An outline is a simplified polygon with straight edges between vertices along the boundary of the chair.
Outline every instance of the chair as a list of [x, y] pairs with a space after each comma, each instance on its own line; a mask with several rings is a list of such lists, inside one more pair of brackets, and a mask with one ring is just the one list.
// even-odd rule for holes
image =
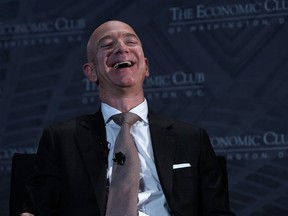
[[223, 177], [223, 183], [225, 184], [225, 188], [227, 192], [229, 191], [228, 180], [227, 164], [225, 156], [223, 156], [217, 155], [216, 157], [221, 169]]
[[[25, 186], [27, 180], [31, 175], [33, 171], [33, 164], [36, 157], [36, 154], [15, 153], [13, 156], [12, 161], [11, 179], [10, 184], [11, 182], [10, 189], [10, 205], [9, 203], [10, 212], [9, 216], [19, 216], [22, 212], [21, 213], [23, 203], [25, 199], [28, 195]], [[228, 179], [226, 163], [226, 158], [223, 156], [217, 156], [217, 159], [221, 168], [224, 179], [223, 180], [225, 184], [226, 189], [228, 192]]]
[[9, 208], [10, 212], [9, 215], [12, 216], [19, 216], [22, 212], [21, 213], [22, 207], [22, 205], [26, 196], [28, 196], [25, 186], [27, 179], [29, 178], [33, 171], [33, 164], [36, 157], [36, 154], [15, 153], [13, 156], [12, 161], [11, 179], [10, 182], [10, 199]]

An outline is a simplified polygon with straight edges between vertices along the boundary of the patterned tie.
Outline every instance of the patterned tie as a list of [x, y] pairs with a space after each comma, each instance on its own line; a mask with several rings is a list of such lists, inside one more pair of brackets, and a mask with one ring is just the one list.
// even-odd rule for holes
[[132, 136], [130, 132], [130, 128], [136, 121], [140, 119], [138, 115], [128, 112], [123, 113], [111, 116], [115, 123], [121, 126], [121, 128], [115, 142], [114, 153], [114, 157], [113, 159], [114, 163], [112, 171], [112, 178], [111, 183], [109, 187], [109, 192], [107, 204], [106, 216], [136, 216], [138, 211], [137, 209], [138, 195], [139, 185], [140, 163], [137, 150]]

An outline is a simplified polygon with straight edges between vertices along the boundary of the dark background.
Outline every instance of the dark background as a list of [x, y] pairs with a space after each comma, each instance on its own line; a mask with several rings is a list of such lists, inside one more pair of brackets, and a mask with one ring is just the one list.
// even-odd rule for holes
[[38, 143], [43, 127], [82, 114], [93, 113], [100, 107], [95, 86], [87, 82], [82, 73], [82, 66], [86, 61], [86, 43], [94, 28], [104, 21], [115, 19], [127, 22], [134, 27], [141, 39], [150, 64], [150, 76], [145, 83], [146, 97], [152, 109], [205, 128], [208, 132], [217, 155], [226, 155], [228, 165], [231, 208], [240, 216], [288, 216], [288, 210], [288, 120], [288, 39], [288, 0], [257, 0], [253, 1], [233, 0], [220, 1], [164, 0], [151, 1], [139, 0], [80, 1], [32, 0], [0, 0], [0, 188], [0, 215], [8, 215], [11, 158], [15, 152], [31, 153], [36, 151]]

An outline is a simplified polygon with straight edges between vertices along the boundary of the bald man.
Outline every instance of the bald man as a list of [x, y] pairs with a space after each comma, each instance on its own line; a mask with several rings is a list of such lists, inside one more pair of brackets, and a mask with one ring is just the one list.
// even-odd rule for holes
[[[113, 155], [115, 140], [120, 128], [111, 118], [114, 114], [125, 112], [131, 112], [139, 115], [139, 121], [134, 124], [130, 131], [134, 138], [140, 161], [139, 188], [137, 208], [139, 216], [166, 216], [170, 215], [217, 216], [230, 216], [234, 215], [229, 208], [228, 192], [225, 186], [225, 182], [207, 134], [203, 129], [169, 118], [159, 116], [151, 111], [144, 96], [143, 85], [144, 79], [149, 76], [149, 65], [143, 51], [141, 41], [133, 29], [125, 23], [118, 21], [108, 21], [99, 26], [92, 34], [87, 46], [88, 63], [84, 64], [83, 69], [85, 76], [92, 82], [97, 84], [101, 105], [99, 111], [92, 115], [81, 116], [62, 123], [45, 128], [39, 144], [34, 175], [27, 187], [32, 205], [24, 207], [22, 216], [30, 215], [105, 215], [108, 193], [112, 175]], [[111, 206], [117, 206], [116, 202]]]

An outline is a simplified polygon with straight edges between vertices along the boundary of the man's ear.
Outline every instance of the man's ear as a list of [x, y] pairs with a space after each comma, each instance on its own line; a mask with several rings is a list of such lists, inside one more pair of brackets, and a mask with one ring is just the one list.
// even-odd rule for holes
[[145, 58], [146, 68], [146, 72], [145, 77], [149, 77], [149, 62], [147, 58]]
[[97, 76], [96, 71], [92, 63], [87, 63], [83, 65], [83, 71], [84, 75], [88, 78], [89, 81], [97, 83], [98, 79]]

